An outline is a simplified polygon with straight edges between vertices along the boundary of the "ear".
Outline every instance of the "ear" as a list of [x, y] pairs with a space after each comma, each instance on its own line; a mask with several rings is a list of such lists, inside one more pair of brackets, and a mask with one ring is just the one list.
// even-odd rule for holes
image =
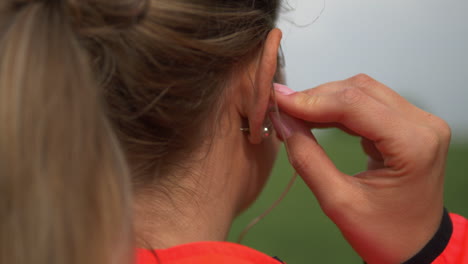
[[273, 81], [277, 68], [277, 62], [279, 49], [282, 36], [282, 32], [275, 27], [268, 35], [264, 45], [262, 54], [260, 56], [253, 81], [255, 90], [252, 97], [249, 101], [250, 105], [247, 113], [248, 117], [250, 130], [249, 139], [252, 144], [258, 144], [262, 142], [262, 136], [263, 124], [267, 114], [267, 110], [269, 106], [271, 92]]

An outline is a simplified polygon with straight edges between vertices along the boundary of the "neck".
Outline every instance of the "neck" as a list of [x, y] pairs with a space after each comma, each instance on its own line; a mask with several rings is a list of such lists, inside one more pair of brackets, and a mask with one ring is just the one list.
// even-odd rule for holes
[[[135, 223], [137, 239], [137, 247], [144, 248], [160, 249], [198, 241], [222, 241], [226, 239], [233, 218], [235, 215], [234, 205], [228, 203], [225, 198], [218, 196], [208, 196], [202, 197], [187, 190], [186, 194], [181, 194], [173, 200], [166, 200], [164, 204], [159, 200], [157, 204], [146, 198], [140, 198], [136, 201], [135, 212]], [[182, 200], [180, 197], [188, 198]]]
[[147, 191], [137, 190], [135, 197], [134, 216], [134, 223], [137, 239], [137, 247], [159, 249], [199, 241], [222, 241], [226, 239], [233, 219], [241, 209], [245, 208], [245, 198], [251, 190], [249, 184], [247, 175], [251, 174], [250, 170], [255, 166], [246, 166], [244, 149], [238, 145], [243, 140], [244, 135], [235, 131], [239, 135], [231, 140], [225, 137], [218, 145], [215, 139], [208, 154], [203, 156], [202, 160], [190, 167], [190, 173], [183, 173], [182, 177], [173, 177], [177, 182], [168, 184], [163, 182], [159, 185], [165, 187]]
[[237, 109], [227, 112], [232, 116], [224, 116], [219, 122], [219, 132], [209, 139], [209, 146], [198, 152], [200, 156], [193, 162], [181, 167], [190, 168], [189, 171], [172, 172], [172, 175], [165, 175], [164, 179], [153, 188], [149, 186], [143, 190], [136, 190], [134, 202], [134, 224], [137, 240], [137, 246], [141, 248], [160, 249], [198, 241], [221, 241], [225, 240], [235, 216], [250, 205], [259, 194], [269, 174], [277, 152], [278, 141], [273, 137], [256, 145], [251, 144], [245, 134], [238, 129], [242, 124], [242, 120], [238, 113]]

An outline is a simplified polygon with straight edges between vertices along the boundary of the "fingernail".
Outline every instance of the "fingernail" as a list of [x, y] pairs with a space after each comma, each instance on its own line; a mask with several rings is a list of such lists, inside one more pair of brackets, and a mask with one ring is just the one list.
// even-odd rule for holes
[[293, 90], [285, 85], [280, 84], [276, 83], [273, 84], [273, 85], [276, 92], [277, 92], [284, 95], [289, 95], [294, 93], [297, 92]]
[[304, 130], [304, 126], [302, 121], [299, 120], [281, 112], [280, 113], [276, 112], [271, 112], [270, 114], [270, 118], [277, 133], [280, 137], [281, 139], [285, 140], [292, 136], [295, 132], [302, 130]]

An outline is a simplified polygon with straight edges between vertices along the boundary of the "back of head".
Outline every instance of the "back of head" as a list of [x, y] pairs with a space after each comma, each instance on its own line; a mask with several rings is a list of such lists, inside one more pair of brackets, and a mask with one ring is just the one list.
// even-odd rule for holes
[[221, 0], [156, 0], [151, 2], [145, 17], [137, 26], [118, 36], [118, 41], [113, 34], [98, 34], [91, 44], [91, 49], [101, 49], [96, 59], [105, 91], [106, 100], [110, 107], [110, 118], [115, 125], [131, 166], [134, 183], [138, 186], [153, 182], [158, 175], [165, 175], [192, 157], [193, 151], [208, 134], [212, 133], [215, 116], [222, 104], [221, 99], [231, 75], [253, 60], [258, 53], [268, 33], [274, 27], [279, 0], [243, 0], [239, 1]]
[[231, 74], [259, 50], [268, 32], [273, 28], [278, 6], [278, 0], [244, 0], [240, 1], [218, 0], [3, 0], [0, 5], [0, 146], [0, 263], [102, 263], [131, 261], [131, 179], [136, 186], [152, 183], [183, 160], [189, 159], [189, 152], [199, 144], [196, 138], [209, 130], [211, 123], [206, 121], [218, 108], [225, 85]]

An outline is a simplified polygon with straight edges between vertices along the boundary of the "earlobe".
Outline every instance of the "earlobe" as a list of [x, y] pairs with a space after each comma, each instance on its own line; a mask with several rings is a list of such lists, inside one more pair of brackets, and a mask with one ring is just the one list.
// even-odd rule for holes
[[[262, 128], [261, 133], [262, 138], [266, 138], [270, 136], [271, 136], [272, 133], [274, 128], [272, 120], [270, 119], [268, 114], [267, 114], [264, 121]], [[248, 126], [244, 126], [240, 128], [241, 131], [246, 133], [249, 134], [250, 134], [250, 129]]]
[[264, 45], [263, 50], [260, 56], [253, 81], [255, 91], [253, 100], [248, 100], [251, 102], [248, 113], [249, 127], [250, 132], [249, 135], [249, 139], [252, 144], [258, 144], [262, 142], [264, 131], [265, 122], [269, 105], [271, 92], [273, 86], [273, 82], [277, 69], [278, 53], [282, 36], [282, 32], [275, 27], [268, 35]]

